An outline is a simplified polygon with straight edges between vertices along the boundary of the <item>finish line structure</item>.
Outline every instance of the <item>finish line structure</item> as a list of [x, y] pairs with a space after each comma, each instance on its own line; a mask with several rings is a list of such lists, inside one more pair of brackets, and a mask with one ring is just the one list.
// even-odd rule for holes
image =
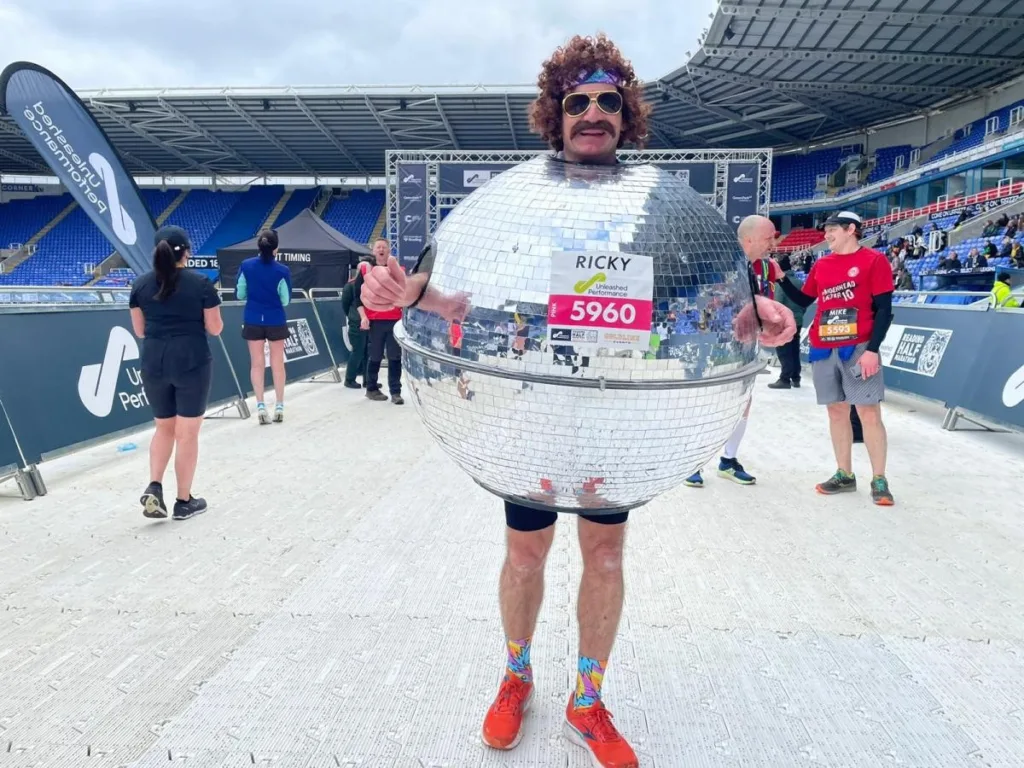
[[[550, 151], [499, 151], [387, 150], [386, 158], [387, 235], [393, 252], [405, 268], [411, 267], [445, 215], [476, 189], [505, 170]], [[623, 163], [652, 163], [682, 178], [724, 217], [734, 229], [745, 216], [753, 214], [768, 215], [770, 205], [772, 148], [761, 149], [623, 150], [617, 155]]]

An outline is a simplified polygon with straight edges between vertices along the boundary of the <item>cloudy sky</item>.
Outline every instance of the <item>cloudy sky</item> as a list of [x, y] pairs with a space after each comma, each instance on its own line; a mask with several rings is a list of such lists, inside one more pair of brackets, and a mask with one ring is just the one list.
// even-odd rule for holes
[[651, 81], [686, 63], [686, 50], [693, 50], [718, 0], [368, 0], [299, 0], [287, 12], [284, 0], [48, 0], [1, 0], [0, 5], [3, 63], [27, 59], [49, 67], [77, 90], [105, 87], [287, 85], [521, 84], [534, 82], [542, 60], [571, 34], [604, 31], [617, 42], [642, 78]]

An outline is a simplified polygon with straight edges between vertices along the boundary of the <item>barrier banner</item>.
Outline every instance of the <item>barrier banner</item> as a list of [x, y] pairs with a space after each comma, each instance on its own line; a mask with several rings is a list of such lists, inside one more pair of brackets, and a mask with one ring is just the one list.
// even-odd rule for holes
[[397, 234], [397, 260], [407, 271], [413, 267], [429, 236], [427, 216], [427, 166], [423, 163], [399, 163], [397, 167], [397, 209], [398, 219]]
[[443, 195], [468, 195], [494, 177], [514, 166], [514, 163], [440, 163], [438, 167], [438, 194]]
[[126, 171], [123, 161], [100, 126], [76, 94], [58, 77], [41, 66], [26, 62], [17, 62], [6, 67], [0, 77], [0, 113], [9, 115], [93, 222], [137, 275], [150, 270], [156, 224], [131, 174]]
[[10, 430], [5, 414], [5, 407], [0, 399], [0, 476], [4, 476], [6, 468], [15, 467], [20, 467], [22, 464], [20, 454], [14, 437]]
[[[309, 300], [303, 299], [291, 302], [287, 309], [289, 316], [287, 323], [291, 335], [285, 342], [285, 359], [286, 381], [290, 383], [308, 378], [331, 369], [332, 365], [327, 349], [328, 343], [320, 329]], [[254, 393], [248, 373], [251, 367], [248, 343], [241, 335], [244, 313], [244, 304], [239, 302], [226, 302], [221, 306], [225, 325], [222, 337], [229, 356], [239, 376], [239, 382], [246, 397]], [[265, 345], [265, 382], [268, 389], [272, 388], [272, 377], [269, 360], [269, 347]]]
[[[965, 385], [975, 374], [976, 357], [983, 351], [983, 340], [987, 332], [990, 313], [964, 310], [920, 308], [910, 304], [896, 304], [893, 308], [894, 319], [879, 351], [887, 388], [907, 392], [955, 406]], [[809, 351], [808, 338], [809, 328], [817, 307], [816, 302], [806, 309], [804, 326], [801, 330], [801, 361], [807, 365]]]
[[729, 163], [726, 190], [727, 197], [726, 206], [726, 221], [735, 231], [744, 217], [758, 213], [759, 175], [759, 165], [755, 163]]
[[1000, 423], [1024, 428], [1024, 346], [1021, 341], [1024, 336], [1024, 312], [1012, 310], [1008, 311], [993, 311], [985, 313], [988, 323], [984, 338], [977, 338], [974, 343], [978, 348], [977, 360], [966, 377], [965, 385], [955, 404]]
[[[125, 430], [141, 427], [153, 420], [138, 364], [140, 353], [139, 343], [131, 330], [129, 314], [123, 307], [80, 311], [6, 313], [1, 315], [4, 329], [0, 339], [0, 395], [29, 464], [40, 462], [42, 455]], [[211, 338], [214, 372], [210, 401], [211, 407], [239, 396], [218, 343]]]
[[682, 163], [660, 162], [655, 165], [679, 177], [698, 193], [706, 195], [715, 194], [715, 163]]
[[318, 296], [314, 298], [314, 303], [324, 329], [330, 349], [333, 353], [335, 360], [339, 366], [347, 364], [350, 352], [350, 343], [348, 339], [348, 319], [342, 310], [340, 292], [335, 295]]

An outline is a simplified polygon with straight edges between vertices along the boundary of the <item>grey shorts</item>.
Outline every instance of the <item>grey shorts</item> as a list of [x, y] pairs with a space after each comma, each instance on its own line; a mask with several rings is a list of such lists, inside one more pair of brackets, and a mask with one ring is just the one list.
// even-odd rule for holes
[[867, 348], [867, 343], [858, 345], [850, 359], [846, 361], [840, 359], [838, 350], [833, 350], [827, 359], [814, 361], [811, 365], [813, 382], [818, 404], [847, 403], [854, 405], [874, 405], [884, 401], [885, 388], [884, 381], [884, 366], [880, 367], [879, 372], [868, 379], [862, 378], [858, 362], [861, 355]]

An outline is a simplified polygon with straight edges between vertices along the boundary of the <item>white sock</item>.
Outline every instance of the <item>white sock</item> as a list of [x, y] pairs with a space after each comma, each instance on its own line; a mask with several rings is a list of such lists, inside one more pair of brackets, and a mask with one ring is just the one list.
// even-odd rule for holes
[[723, 453], [724, 458], [729, 459], [735, 459], [737, 455], [741, 441], [745, 433], [747, 422], [747, 417], [743, 417], [739, 421], [724, 448]]

